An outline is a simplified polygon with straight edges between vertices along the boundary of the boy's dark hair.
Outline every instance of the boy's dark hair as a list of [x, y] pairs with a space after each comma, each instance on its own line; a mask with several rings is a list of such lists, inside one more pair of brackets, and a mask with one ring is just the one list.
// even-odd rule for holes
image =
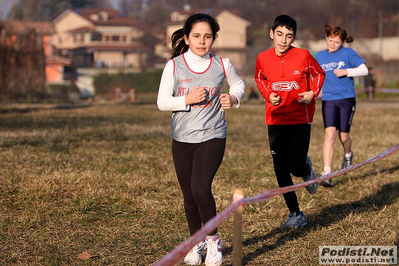
[[272, 29], [274, 33], [275, 30], [278, 26], [285, 27], [289, 30], [292, 30], [294, 34], [295, 37], [297, 29], [297, 24], [295, 20], [291, 17], [283, 14], [284, 15], [280, 15], [275, 18], [272, 28]]

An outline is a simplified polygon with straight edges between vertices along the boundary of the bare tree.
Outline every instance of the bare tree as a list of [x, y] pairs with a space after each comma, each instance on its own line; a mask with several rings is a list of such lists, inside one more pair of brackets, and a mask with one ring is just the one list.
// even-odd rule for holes
[[112, 8], [111, 4], [109, 0], [60, 0], [56, 1], [52, 0], [18, 0], [18, 2], [12, 6], [9, 15], [9, 19], [13, 20], [30, 21], [49, 21], [53, 19], [64, 11], [69, 8], [92, 8], [96, 7], [107, 8]]

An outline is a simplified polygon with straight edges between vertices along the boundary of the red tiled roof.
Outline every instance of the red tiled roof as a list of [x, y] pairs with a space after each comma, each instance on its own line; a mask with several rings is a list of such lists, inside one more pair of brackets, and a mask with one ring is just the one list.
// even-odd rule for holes
[[142, 45], [122, 45], [124, 46], [116, 45], [90, 45], [86, 46], [78, 47], [70, 50], [79, 50], [83, 49], [95, 51], [124, 51], [128, 52], [135, 51], [135, 52], [140, 51], [147, 51], [151, 50], [151, 49]]
[[[123, 25], [138, 26], [139, 22], [133, 18], [121, 15], [123, 14], [119, 12], [120, 11], [110, 9], [90, 8], [82, 8], [78, 9], [73, 9], [73, 11], [91, 22], [95, 25]], [[89, 17], [94, 14], [98, 14], [103, 11], [108, 12], [109, 16], [110, 17], [106, 20], [94, 20]]]
[[110, 16], [116, 17], [117, 16], [120, 14], [120, 11], [111, 9], [93, 8], [77, 8], [72, 10], [79, 14], [86, 17], [86, 16], [90, 16], [92, 14], [96, 14], [102, 12], [100, 11], [105, 11], [110, 14]]
[[53, 26], [50, 22], [38, 22], [12, 21], [0, 21], [0, 27], [4, 27], [7, 33], [14, 34], [25, 34], [33, 30], [38, 34], [45, 34], [47, 35], [56, 33], [55, 32], [55, 30]]
[[223, 10], [227, 10], [239, 16], [241, 16], [241, 12], [239, 10], [235, 10], [218, 7], [216, 8], [200, 8], [188, 10], [177, 10], [178, 13], [189, 15], [197, 13], [202, 13], [210, 15], [214, 17], [221, 13]]
[[68, 66], [71, 65], [71, 60], [65, 58], [52, 56], [52, 57], [47, 58], [46, 60], [46, 64], [49, 65], [53, 65], [51, 64], [55, 65], [55, 64]]
[[[198, 13], [202, 13], [210, 15], [213, 17], [215, 17], [219, 15], [222, 11], [226, 10], [234, 14], [243, 18], [244, 19], [246, 19], [241, 16], [241, 11], [237, 10], [235, 10], [224, 8], [219, 7], [215, 8], [201, 8], [186, 10], [178, 10], [174, 11], [177, 12], [181, 14], [189, 16], [190, 15]], [[182, 24], [185, 20], [185, 19], [182, 21], [174, 21], [170, 20], [165, 22], [164, 24], [167, 25], [178, 25]]]

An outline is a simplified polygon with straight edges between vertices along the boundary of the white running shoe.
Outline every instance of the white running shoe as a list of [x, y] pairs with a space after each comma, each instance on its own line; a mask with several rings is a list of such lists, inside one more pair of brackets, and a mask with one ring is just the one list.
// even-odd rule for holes
[[350, 154], [349, 158], [348, 159], [344, 153], [343, 160], [342, 164], [341, 169], [343, 169], [352, 165], [353, 156], [353, 152], [351, 149]]
[[208, 266], [217, 266], [221, 265], [223, 260], [222, 249], [222, 242], [219, 236], [219, 234], [215, 234], [212, 238], [212, 236], [206, 236], [205, 241], [207, 248], [207, 253], [205, 261], [205, 265]]
[[184, 263], [190, 265], [198, 265], [202, 263], [202, 259], [201, 252], [205, 246], [206, 248], [205, 241], [200, 241], [202, 242], [197, 243], [187, 254], [184, 259]]
[[[334, 185], [332, 179], [327, 179], [329, 180], [324, 180], [320, 182], [320, 185], [327, 187], [333, 187]], [[323, 176], [331, 173], [327, 172], [322, 172], [321, 175]]]

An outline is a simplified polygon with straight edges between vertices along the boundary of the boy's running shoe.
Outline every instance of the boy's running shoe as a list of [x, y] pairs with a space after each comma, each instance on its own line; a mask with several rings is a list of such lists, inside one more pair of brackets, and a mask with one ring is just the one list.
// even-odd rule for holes
[[[314, 171], [312, 167], [312, 163], [309, 157], [307, 157], [306, 162], [308, 166], [309, 172], [310, 173], [306, 176], [304, 176], [302, 177], [305, 182], [309, 180], [313, 180], [317, 178], [317, 174]], [[318, 183], [314, 183], [307, 186], [306, 187], [307, 191], [311, 194], [313, 194], [317, 191], [318, 187]]]

